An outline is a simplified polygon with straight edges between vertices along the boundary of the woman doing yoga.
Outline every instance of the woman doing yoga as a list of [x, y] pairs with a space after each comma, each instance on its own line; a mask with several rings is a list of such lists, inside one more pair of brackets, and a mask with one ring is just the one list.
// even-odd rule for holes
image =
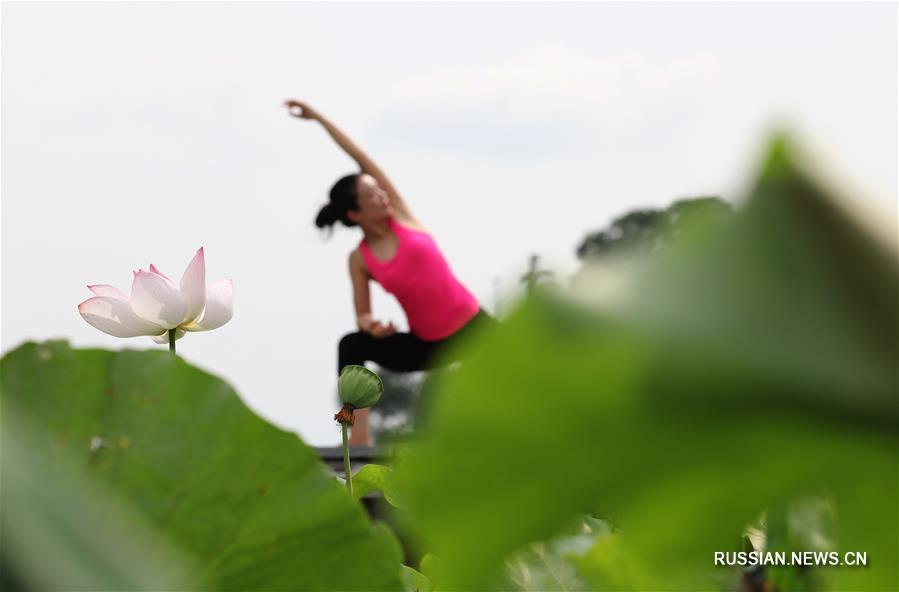
[[[331, 122], [302, 101], [288, 100], [284, 103], [292, 116], [319, 122], [334, 140], [359, 166], [360, 172], [345, 176], [337, 181], [331, 189], [329, 202], [319, 212], [315, 222], [319, 228], [330, 227], [339, 220], [346, 227], [360, 226], [363, 235], [358, 247], [348, 256], [358, 331], [345, 335], [339, 342], [337, 371], [350, 364], [363, 365], [367, 360], [394, 371], [415, 371], [428, 369], [439, 361], [450, 362], [437, 355], [485, 320], [492, 320], [480, 307], [477, 300], [456, 278], [431, 236], [414, 215], [382, 170], [347, 136]], [[398, 332], [392, 322], [387, 324], [372, 318], [369, 287], [369, 280], [374, 280], [397, 298], [407, 317], [410, 332]], [[369, 444], [368, 408], [357, 411], [349, 443], [357, 445]]]

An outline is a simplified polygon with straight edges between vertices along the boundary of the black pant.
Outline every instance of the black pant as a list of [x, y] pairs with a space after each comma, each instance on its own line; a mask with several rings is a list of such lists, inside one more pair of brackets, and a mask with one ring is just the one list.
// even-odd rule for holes
[[[453, 344], [463, 339], [479, 327], [494, 324], [496, 321], [481, 309], [469, 322], [449, 337], [435, 341], [425, 341], [411, 333], [396, 333], [387, 337], [378, 338], [361, 331], [347, 334], [339, 341], [338, 356], [338, 375], [345, 365], [363, 365], [367, 361], [372, 361], [385, 368], [397, 372], [427, 370], [441, 360], [439, 354]], [[448, 363], [456, 360], [442, 360]]]

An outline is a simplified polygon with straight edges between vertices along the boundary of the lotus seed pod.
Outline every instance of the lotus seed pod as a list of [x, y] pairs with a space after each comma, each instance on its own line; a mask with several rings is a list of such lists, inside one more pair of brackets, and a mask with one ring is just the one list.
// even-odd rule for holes
[[383, 383], [380, 377], [375, 373], [362, 366], [356, 365], [347, 365], [342, 369], [338, 382], [338, 391], [341, 402], [352, 405], [356, 409], [367, 408], [377, 403], [384, 391]]

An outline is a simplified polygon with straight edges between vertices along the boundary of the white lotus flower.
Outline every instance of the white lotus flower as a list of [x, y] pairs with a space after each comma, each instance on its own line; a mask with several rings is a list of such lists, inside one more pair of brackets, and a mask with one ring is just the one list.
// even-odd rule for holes
[[111, 285], [90, 285], [86, 286], [96, 295], [78, 306], [79, 313], [89, 324], [106, 333], [118, 337], [152, 336], [155, 342], [162, 344], [168, 343], [168, 331], [174, 329], [176, 340], [189, 331], [207, 331], [220, 327], [229, 321], [233, 315], [233, 282], [229, 280], [218, 281], [206, 289], [204, 249], [200, 247], [190, 262], [177, 286], [151, 263], [149, 271], [135, 270], [130, 297]]

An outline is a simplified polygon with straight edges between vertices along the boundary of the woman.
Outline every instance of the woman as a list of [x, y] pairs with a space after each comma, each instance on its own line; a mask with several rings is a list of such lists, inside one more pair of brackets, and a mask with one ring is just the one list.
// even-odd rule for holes
[[[438, 354], [470, 332], [473, 327], [491, 319], [480, 307], [475, 297], [457, 280], [430, 235], [414, 215], [381, 169], [348, 137], [331, 122], [302, 101], [288, 100], [284, 104], [292, 116], [319, 122], [336, 142], [359, 166], [360, 172], [340, 178], [331, 189], [329, 202], [320, 211], [315, 222], [319, 228], [330, 227], [339, 220], [346, 227], [360, 226], [363, 236], [358, 247], [349, 255], [349, 270], [353, 288], [356, 319], [359, 331], [345, 335], [338, 344], [338, 375], [343, 366], [371, 361], [393, 371], [415, 371], [430, 368], [438, 361], [451, 362]], [[369, 280], [376, 281], [397, 298], [407, 317], [411, 332], [397, 332], [392, 322], [387, 324], [372, 318], [369, 288]], [[358, 410], [349, 443], [357, 445], [369, 444], [368, 409]]]

